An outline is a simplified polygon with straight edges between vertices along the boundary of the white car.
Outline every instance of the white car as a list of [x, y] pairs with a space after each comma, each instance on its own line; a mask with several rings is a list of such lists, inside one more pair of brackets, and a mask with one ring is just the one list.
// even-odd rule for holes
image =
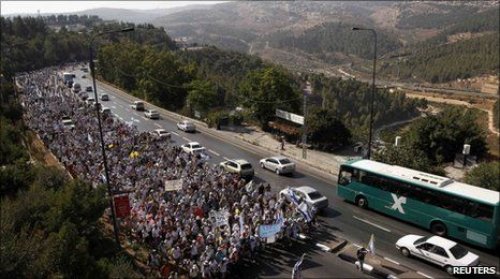
[[134, 103], [130, 105], [131, 108], [138, 111], [141, 111], [145, 109], [145, 105], [144, 102], [140, 101], [134, 101]]
[[181, 148], [184, 152], [195, 155], [195, 154], [200, 152], [201, 151], [205, 152], [205, 148], [201, 146], [198, 142], [189, 142], [189, 143], [181, 145]]
[[148, 110], [144, 113], [145, 117], [146, 117], [150, 119], [159, 119], [160, 117], [159, 113], [155, 110]]
[[109, 95], [105, 93], [102, 93], [100, 97], [101, 101], [109, 101]]
[[102, 107], [101, 110], [102, 115], [105, 116], [111, 116], [112, 114], [111, 109], [108, 107]]
[[157, 129], [150, 133], [160, 138], [171, 138], [171, 133], [170, 133], [163, 129]]
[[223, 171], [231, 173], [235, 173], [239, 175], [244, 178], [252, 178], [254, 175], [254, 171], [253, 167], [247, 160], [241, 159], [236, 159], [234, 160], [230, 160], [224, 161], [219, 164], [219, 166]]
[[287, 158], [283, 156], [273, 156], [275, 157], [271, 157], [265, 158], [260, 160], [260, 166], [265, 169], [267, 169], [273, 171], [277, 174], [280, 175], [280, 174], [293, 173], [295, 170], [295, 163], [292, 162]]
[[304, 201], [309, 205], [314, 207], [315, 209], [319, 211], [328, 207], [329, 203], [327, 197], [324, 196], [315, 189], [309, 186], [302, 186], [298, 187], [290, 187], [283, 190], [279, 193], [280, 197], [285, 197], [289, 202], [291, 199], [288, 189], [295, 193], [296, 196]]
[[185, 132], [195, 132], [196, 130], [195, 124], [190, 121], [186, 120], [183, 120], [177, 123], [177, 128]]
[[476, 266], [479, 262], [479, 256], [466, 250], [465, 248], [455, 242], [439, 236], [424, 237], [424, 236], [410, 234], [399, 239], [396, 243], [396, 247], [405, 257], [414, 256], [443, 267], [449, 274], [452, 274], [453, 266]]

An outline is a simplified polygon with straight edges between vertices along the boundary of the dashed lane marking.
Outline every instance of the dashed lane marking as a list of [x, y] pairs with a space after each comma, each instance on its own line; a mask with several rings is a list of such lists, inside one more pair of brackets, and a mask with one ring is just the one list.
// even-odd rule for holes
[[182, 138], [187, 141], [190, 142], [192, 141], [188, 138], [183, 136]]
[[141, 116], [142, 119], [147, 120], [149, 120], [145, 117]]
[[116, 109], [116, 106], [112, 105], [111, 108]]
[[352, 244], [358, 248], [361, 248], [362, 246], [356, 243], [354, 243]]
[[220, 156], [220, 154], [210, 149], [208, 149], [208, 153], [209, 152], [215, 155], [216, 156]]
[[387, 257], [384, 257], [384, 259], [395, 264], [400, 265], [400, 263]]
[[177, 132], [171, 131], [171, 133], [177, 136], [179, 136], [179, 134]]
[[384, 227], [369, 221], [355, 216], [352, 217], [358, 220], [373, 226], [378, 228], [387, 232], [391, 232], [392, 231]]
[[328, 252], [332, 250], [331, 248], [327, 246], [320, 243], [316, 243], [315, 245], [322, 250], [326, 252]]
[[431, 278], [434, 278], [422, 272], [418, 271], [417, 272], [417, 273], [425, 277], [433, 279]]
[[229, 161], [227, 160], [231, 160], [227, 157], [223, 157], [223, 159]]
[[161, 128], [163, 127], [159, 124], [158, 123], [154, 123], [155, 126], [159, 128]]

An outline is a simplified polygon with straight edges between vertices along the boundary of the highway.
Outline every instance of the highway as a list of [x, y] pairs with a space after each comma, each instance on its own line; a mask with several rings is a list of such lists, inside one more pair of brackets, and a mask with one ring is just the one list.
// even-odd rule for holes
[[[420, 272], [425, 276], [436, 278], [448, 277], [447, 273], [438, 267], [413, 258], [407, 258], [401, 255], [394, 245], [399, 238], [407, 234], [430, 235], [428, 231], [369, 210], [364, 210], [346, 202], [336, 196], [336, 182], [333, 177], [327, 175], [319, 176], [316, 171], [311, 171], [306, 168], [299, 168], [294, 176], [278, 176], [272, 172], [260, 169], [258, 162], [261, 158], [275, 154], [249, 147], [232, 139], [226, 139], [201, 132], [190, 134], [177, 130], [175, 121], [171, 119], [160, 109], [156, 108], [162, 116], [159, 120], [152, 120], [145, 118], [143, 112], [137, 112], [130, 108], [131, 101], [137, 99], [117, 89], [98, 82], [97, 94], [107, 93], [111, 100], [102, 102], [102, 106], [111, 108], [115, 117], [123, 121], [132, 122], [141, 131], [150, 131], [161, 128], [172, 132], [172, 139], [179, 145], [192, 141], [196, 141], [206, 148], [211, 158], [209, 162], [216, 164], [228, 158], [243, 158], [249, 161], [254, 167], [256, 171], [256, 180], [262, 180], [271, 184], [273, 190], [277, 192], [289, 185], [294, 186], [308, 185], [314, 187], [329, 199], [330, 206], [321, 216], [320, 229], [337, 236], [343, 237], [352, 242], [362, 245], [366, 245], [372, 233], [376, 236], [376, 253]], [[361, 273], [352, 265], [348, 264], [332, 254], [328, 254], [317, 249], [314, 253], [310, 254], [308, 260], [313, 264], [303, 273], [309, 277], [336, 277], [347, 278], [360, 277]], [[294, 258], [287, 261], [280, 261], [276, 258], [276, 266], [267, 267], [272, 271], [258, 274], [266, 278], [281, 277], [276, 272], [290, 272], [298, 256], [294, 254]], [[479, 255], [482, 264], [499, 266], [499, 258], [493, 253], [463, 244], [469, 250]], [[83, 90], [91, 84], [90, 74], [75, 70], [76, 77], [75, 81], [81, 84]], [[323, 239], [316, 239], [320, 244]], [[152, 105], [146, 104], [147, 109]], [[81, 78], [85, 74], [88, 78]]]

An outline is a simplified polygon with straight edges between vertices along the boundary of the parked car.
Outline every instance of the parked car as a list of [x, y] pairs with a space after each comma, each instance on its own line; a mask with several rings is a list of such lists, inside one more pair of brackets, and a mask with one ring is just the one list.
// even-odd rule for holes
[[309, 205], [313, 207], [319, 211], [324, 209], [328, 207], [329, 203], [327, 197], [324, 196], [315, 189], [309, 186], [302, 186], [298, 187], [290, 187], [283, 190], [279, 193], [280, 197], [285, 197], [288, 201], [292, 201], [288, 189], [290, 189], [296, 196], [304, 201]]
[[254, 171], [253, 167], [247, 160], [241, 159], [237, 159], [233, 160], [229, 160], [221, 162], [219, 165], [220, 168], [225, 171], [231, 173], [239, 174], [241, 177], [246, 178], [252, 178], [254, 175]]
[[141, 111], [145, 110], [145, 106], [144, 102], [140, 101], [134, 101], [134, 103], [130, 105], [132, 109], [139, 111]]
[[260, 165], [262, 168], [274, 171], [276, 174], [281, 175], [279, 174], [293, 173], [295, 170], [295, 163], [294, 163], [287, 158], [283, 156], [273, 156], [275, 157], [271, 157], [265, 158], [260, 160]]
[[95, 103], [95, 99], [93, 98], [95, 97], [89, 96], [88, 97], [86, 100], [87, 105], [94, 105]]
[[183, 120], [177, 123], [177, 128], [180, 130], [187, 132], [195, 132], [196, 130], [195, 124], [190, 121], [187, 120]]
[[151, 110], [148, 110], [144, 113], [145, 117], [149, 118], [150, 119], [159, 119], [160, 117], [159, 113], [155, 110], [149, 109]]
[[414, 256], [442, 267], [451, 275], [454, 266], [474, 266], [479, 264], [479, 256], [467, 250], [462, 246], [453, 241], [447, 239], [439, 236], [434, 236], [426, 237], [418, 235], [414, 235], [410, 234], [402, 237], [396, 243], [396, 248], [406, 257]]
[[200, 151], [204, 151], [205, 149], [205, 148], [201, 146], [198, 142], [191, 142], [181, 145], [181, 149], [185, 152], [192, 154], [194, 154]]
[[109, 97], [107, 93], [102, 93], [100, 97], [101, 101], [109, 101]]
[[160, 138], [166, 138], [170, 139], [171, 137], [171, 133], [170, 133], [163, 129], [157, 129], [151, 132], [151, 134]]
[[93, 92], [93, 90], [92, 86], [87, 86], [86, 88], [86, 92]]

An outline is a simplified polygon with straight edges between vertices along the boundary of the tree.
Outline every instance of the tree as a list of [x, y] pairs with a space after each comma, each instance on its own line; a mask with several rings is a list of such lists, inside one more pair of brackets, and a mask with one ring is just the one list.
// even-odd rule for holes
[[466, 174], [465, 179], [466, 183], [485, 188], [497, 191], [500, 191], [500, 162], [496, 161], [497, 162], [482, 163], [477, 166], [471, 170]]
[[209, 110], [223, 105], [218, 95], [215, 84], [209, 81], [199, 80], [193, 80], [188, 86], [188, 92], [187, 101], [192, 109], [199, 111], [205, 115], [209, 112]]
[[373, 155], [373, 159], [384, 163], [389, 164], [397, 165], [426, 172], [431, 173], [438, 175], [445, 175], [444, 170], [438, 167], [435, 167], [429, 159], [427, 155], [421, 150], [412, 148], [411, 146], [387, 146], [383, 151], [375, 152]]
[[464, 110], [458, 107], [446, 107], [443, 111], [436, 115], [431, 115], [417, 120], [411, 124], [408, 132], [404, 134], [403, 138], [409, 138], [409, 147], [423, 151], [432, 162], [437, 163], [450, 162], [454, 160], [455, 154], [459, 153], [462, 149], [464, 144], [471, 144], [471, 154], [479, 157], [483, 156], [487, 151], [485, 135], [485, 131], [477, 124], [477, 116], [474, 110]]
[[348, 145], [352, 136], [348, 128], [337, 118], [333, 116], [334, 112], [318, 108], [312, 108], [308, 113], [306, 121], [310, 140], [314, 145], [318, 145], [319, 149], [331, 151], [339, 147]]
[[250, 72], [245, 80], [241, 83], [239, 97], [243, 106], [250, 108], [253, 113], [253, 117], [257, 119], [263, 127], [267, 127], [269, 122], [274, 116], [277, 108], [292, 112], [296, 112], [299, 110], [301, 99], [299, 92], [291, 76], [281, 69], [276, 67], [268, 67], [262, 70]]

